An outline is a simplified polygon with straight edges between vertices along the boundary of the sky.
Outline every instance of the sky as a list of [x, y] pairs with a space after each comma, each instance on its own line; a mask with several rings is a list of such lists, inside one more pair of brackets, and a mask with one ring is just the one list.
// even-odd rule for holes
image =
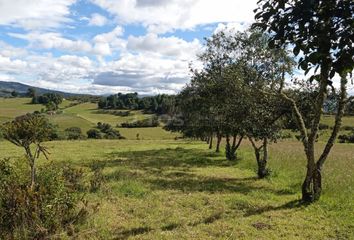
[[189, 80], [189, 64], [197, 64], [196, 56], [201, 50], [204, 38], [221, 29], [231, 27], [242, 30], [252, 23], [257, 0], [100, 0], [0, 0], [0, 81], [14, 81], [40, 87], [77, 93], [104, 94], [122, 92], [136, 92], [143, 94], [177, 93]]

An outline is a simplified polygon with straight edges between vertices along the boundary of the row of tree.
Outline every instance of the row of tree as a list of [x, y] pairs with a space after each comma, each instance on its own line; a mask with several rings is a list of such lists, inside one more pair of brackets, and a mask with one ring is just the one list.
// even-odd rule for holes
[[175, 97], [172, 95], [168, 95], [164, 94], [153, 96], [143, 97], [139, 97], [137, 92], [124, 94], [120, 93], [101, 98], [98, 103], [98, 108], [103, 109], [117, 109], [138, 110], [142, 110], [146, 113], [167, 114], [172, 111], [174, 105]]
[[[199, 55], [199, 60], [203, 62], [203, 70], [192, 69], [192, 80], [176, 98], [175, 118], [165, 127], [170, 130], [183, 132], [187, 136], [197, 137], [208, 139], [211, 149], [213, 142], [213, 137], [216, 136], [216, 150], [219, 151], [220, 140], [226, 138], [226, 157], [231, 160], [236, 159], [236, 152], [242, 140], [247, 137], [253, 146], [258, 166], [258, 174], [260, 178], [265, 177], [269, 172], [267, 168], [269, 142], [276, 140], [281, 129], [288, 124], [299, 131], [307, 161], [307, 172], [302, 187], [302, 199], [306, 202], [312, 202], [319, 199], [322, 191], [322, 168], [337, 138], [346, 106], [351, 100], [347, 95], [348, 79], [353, 70], [354, 62], [354, 51], [353, 44], [354, 34], [352, 26], [354, 11], [353, 2], [344, 0], [295, 1], [291, 0], [261, 0], [256, 11], [256, 22], [249, 31], [241, 32], [224, 31], [214, 34], [211, 38], [207, 39], [203, 53]], [[315, 152], [321, 117], [330, 102], [334, 105], [335, 122], [327, 142], [317, 158]], [[293, 74], [296, 63], [306, 74], [305, 79], [296, 79]], [[338, 78], [339, 88], [335, 89], [332, 82]], [[292, 79], [291, 85], [287, 79]]]

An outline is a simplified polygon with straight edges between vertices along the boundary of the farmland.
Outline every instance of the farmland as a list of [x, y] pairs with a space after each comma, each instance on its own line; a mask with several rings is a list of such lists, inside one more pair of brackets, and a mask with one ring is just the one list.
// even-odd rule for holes
[[[354, 239], [354, 187], [354, 148], [352, 144], [337, 144], [330, 155], [324, 171], [324, 192], [320, 201], [309, 206], [300, 205], [298, 201], [301, 197], [300, 187], [305, 171], [306, 160], [300, 142], [293, 139], [279, 141], [270, 145], [270, 153], [269, 166], [272, 171], [271, 177], [261, 180], [257, 179], [256, 171], [257, 167], [251, 145], [246, 141], [241, 145], [237, 163], [225, 160], [224, 154], [209, 150], [206, 143], [186, 139], [174, 140], [176, 135], [159, 128], [119, 129], [128, 140], [102, 140], [54, 141], [45, 143], [51, 153], [49, 161], [55, 164], [67, 164], [83, 170], [87, 179], [91, 176], [89, 165], [98, 161], [104, 164], [103, 172], [105, 181], [99, 192], [85, 192], [86, 197], [91, 204], [99, 204], [98, 211], [90, 215], [86, 223], [80, 226], [77, 239], [253, 239]], [[119, 123], [149, 116], [136, 111], [133, 116], [123, 117], [98, 113], [95, 104], [83, 103], [63, 110], [62, 114], [49, 116], [50, 120], [62, 129], [73, 126], [79, 126], [84, 130], [94, 127], [98, 121], [105, 122], [115, 125]], [[1, 99], [0, 116], [2, 121], [14, 118], [15, 116], [40, 109], [41, 105], [28, 105], [28, 99]], [[0, 155], [15, 162], [23, 159], [23, 153], [21, 149], [5, 141], [0, 141]], [[45, 166], [49, 162], [42, 157], [39, 162], [39, 166]], [[345, 124], [352, 125], [353, 119], [348, 117]], [[136, 140], [136, 132], [140, 132], [141, 140]], [[223, 141], [221, 149], [225, 148]]]

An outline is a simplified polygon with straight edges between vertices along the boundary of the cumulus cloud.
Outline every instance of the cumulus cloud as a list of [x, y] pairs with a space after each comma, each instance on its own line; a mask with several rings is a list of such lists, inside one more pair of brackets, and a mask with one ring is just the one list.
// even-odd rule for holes
[[188, 81], [188, 61], [165, 59], [143, 54], [136, 55], [128, 53], [119, 58], [119, 60], [107, 63], [107, 65], [91, 76], [94, 84], [109, 86], [124, 86], [136, 89], [153, 88], [157, 88], [176, 91], [175, 87], [183, 85]]
[[31, 32], [27, 34], [11, 33], [7, 34], [16, 38], [27, 40], [31, 45], [29, 46], [34, 48], [55, 49], [59, 49], [71, 51], [76, 52], [90, 52], [92, 48], [91, 44], [89, 42], [82, 40], [73, 40], [63, 37], [60, 33], [52, 32], [40, 33], [42, 32]]
[[104, 26], [107, 22], [108, 21], [107, 18], [99, 14], [95, 13], [93, 14], [92, 14], [90, 19], [89, 20], [89, 25], [94, 26]]
[[253, 11], [256, 7], [256, 0], [242, 1], [244, 0], [221, 0], [217, 1], [213, 0], [138, 0], [134, 1], [130, 0], [122, 0], [118, 1], [112, 0], [91, 0], [97, 5], [105, 9], [116, 16], [117, 20], [124, 23], [140, 23], [147, 27], [150, 32], [161, 33], [175, 30], [176, 29], [192, 29], [199, 25], [206, 24], [224, 22], [253, 22]]
[[32, 1], [24, 0], [9, 1], [7, 0], [0, 0], [0, 25], [7, 25], [18, 26], [27, 29], [33, 29], [54, 28], [59, 27], [61, 24], [70, 22], [71, 20], [68, 16], [70, 13], [70, 7], [76, 0], [30, 0]]
[[128, 39], [127, 49], [139, 52], [157, 53], [163, 56], [190, 60], [193, 59], [201, 48], [200, 42], [196, 39], [191, 42], [188, 42], [180, 38], [174, 37], [159, 37], [155, 34], [150, 33], [144, 36], [135, 37], [131, 35]]
[[27, 62], [17, 59], [12, 59], [8, 57], [3, 57], [5, 56], [0, 55], [0, 71], [4, 73], [16, 73], [20, 71], [21, 71], [27, 67]]
[[116, 26], [112, 31], [105, 33], [104, 33], [97, 35], [93, 38], [94, 46], [93, 52], [98, 55], [106, 56], [107, 55], [111, 55], [112, 53], [112, 48], [115, 49], [121, 49], [125, 48], [126, 41], [120, 38], [123, 34], [124, 33], [124, 29], [120, 26]]

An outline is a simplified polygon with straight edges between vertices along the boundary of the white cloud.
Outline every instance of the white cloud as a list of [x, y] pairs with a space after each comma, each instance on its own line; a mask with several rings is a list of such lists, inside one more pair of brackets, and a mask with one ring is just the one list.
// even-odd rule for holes
[[166, 57], [171, 57], [188, 60], [192, 60], [196, 55], [201, 48], [200, 42], [196, 39], [191, 42], [188, 42], [180, 38], [174, 37], [159, 37], [155, 34], [150, 33], [144, 36], [135, 37], [131, 35], [128, 39], [127, 49], [139, 52], [145, 52], [159, 54]]
[[188, 80], [188, 62], [180, 60], [166, 59], [150, 55], [140, 54], [137, 55], [126, 53], [119, 60], [107, 63], [91, 76], [94, 84], [108, 86], [124, 86], [141, 91], [146, 91], [146, 89], [156, 89], [172, 91], [176, 94], [176, 87], [182, 87]]
[[99, 14], [95, 13], [93, 14], [92, 14], [90, 19], [89, 20], [89, 25], [94, 26], [104, 26], [107, 22], [108, 21], [107, 18]]
[[17, 59], [10, 59], [9, 57], [5, 57], [1, 55], [0, 56], [0, 71], [6, 73], [16, 73], [20, 71], [21, 71], [27, 67], [27, 63], [24, 61]]
[[256, 0], [250, 0], [246, 1], [242, 0], [221, 0], [217, 1], [213, 0], [135, 0], [122, 0], [118, 1], [112, 0], [92, 0], [94, 3], [115, 15], [118, 21], [124, 23], [136, 23], [143, 24], [150, 32], [161, 33], [178, 29], [192, 29], [199, 25], [206, 24], [224, 22], [253, 22], [253, 11], [256, 7]]
[[6, 25], [17, 26], [22, 27], [26, 29], [35, 29], [52, 28], [59, 27], [63, 23], [67, 23], [71, 21], [67, 16], [71, 13], [69, 8], [76, 0], [18, 0], [14, 1], [4, 0], [0, 0], [0, 25]]
[[74, 40], [68, 39], [64, 37], [59, 33], [51, 32], [44, 33], [36, 32], [32, 32], [27, 34], [9, 33], [10, 36], [17, 38], [26, 40], [30, 42], [30, 47], [35, 48], [54, 49], [58, 49], [71, 51], [76, 52], [89, 52], [93, 49], [89, 42], [82, 40]]
[[124, 33], [124, 29], [120, 26], [116, 26], [111, 32], [109, 32], [97, 35], [93, 38], [94, 46], [93, 52], [98, 55], [106, 56], [107, 55], [111, 55], [113, 50], [111, 49], [124, 49], [126, 44], [126, 41], [120, 38], [123, 34]]

